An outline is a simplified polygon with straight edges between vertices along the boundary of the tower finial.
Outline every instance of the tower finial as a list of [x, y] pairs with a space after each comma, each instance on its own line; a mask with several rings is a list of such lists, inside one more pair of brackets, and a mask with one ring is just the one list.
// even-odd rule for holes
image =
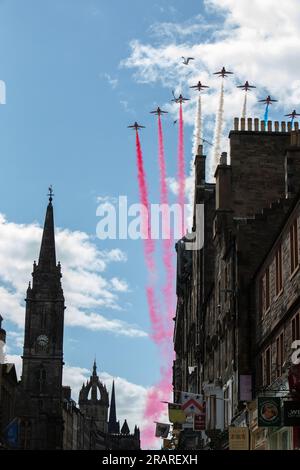
[[93, 375], [96, 376], [97, 374], [97, 367], [96, 362], [96, 358], [95, 356], [93, 367]]
[[52, 184], [51, 184], [48, 189], [49, 191], [48, 195], [49, 197], [49, 202], [51, 203], [53, 199], [53, 195], [54, 196]]

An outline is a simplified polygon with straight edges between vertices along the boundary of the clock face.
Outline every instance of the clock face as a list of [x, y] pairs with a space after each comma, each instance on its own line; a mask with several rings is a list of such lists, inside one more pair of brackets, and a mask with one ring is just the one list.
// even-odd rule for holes
[[47, 336], [43, 334], [39, 336], [38, 336], [37, 340], [37, 344], [42, 348], [46, 348], [48, 345], [49, 341]]

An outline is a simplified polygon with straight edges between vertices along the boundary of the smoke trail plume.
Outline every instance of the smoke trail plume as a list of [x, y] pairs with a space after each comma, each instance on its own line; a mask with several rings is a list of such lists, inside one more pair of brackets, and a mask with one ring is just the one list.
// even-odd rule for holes
[[242, 114], [242, 118], [246, 118], [247, 112], [247, 91], [245, 91], [244, 101], [243, 105]]
[[224, 102], [224, 81], [222, 77], [221, 89], [220, 94], [219, 106], [216, 119], [215, 133], [214, 142], [214, 153], [213, 172], [214, 172], [219, 162], [219, 158], [221, 151], [220, 145], [221, 145], [222, 128], [223, 124]]
[[158, 384], [150, 389], [147, 395], [146, 406], [144, 416], [146, 420], [146, 424], [143, 426], [141, 435], [142, 439], [142, 448], [147, 449], [153, 447], [158, 439], [155, 438], [155, 421], [168, 421], [167, 414], [167, 404], [162, 402], [171, 402], [172, 390], [172, 368], [170, 367], [167, 369], [161, 369], [161, 379]]
[[200, 93], [199, 93], [195, 118], [194, 132], [193, 139], [193, 156], [197, 155], [198, 151], [198, 148], [201, 143], [202, 133], [202, 109], [201, 97]]
[[269, 109], [269, 103], [267, 103], [266, 106], [265, 110], [264, 117], [265, 126], [267, 126], [268, 119]]
[[[172, 319], [174, 315], [173, 306], [173, 284], [175, 275], [173, 267], [172, 260], [174, 253], [172, 238], [172, 233], [170, 232], [164, 240], [163, 238], [163, 261], [166, 273], [166, 283], [164, 287], [164, 294], [166, 307], [168, 312], [166, 329], [169, 331], [173, 329], [173, 323]], [[162, 124], [160, 115], [158, 115], [158, 140], [159, 146], [158, 150], [159, 156], [160, 182], [160, 202], [163, 206], [163, 212], [162, 216], [166, 223], [165, 226], [170, 222], [169, 217], [169, 211], [165, 212], [165, 208], [167, 209], [168, 200], [167, 178], [166, 171]]]
[[155, 342], [159, 343], [164, 336], [164, 330], [161, 317], [158, 312], [153, 285], [156, 271], [155, 267], [154, 256], [155, 247], [151, 235], [150, 209], [146, 179], [144, 168], [142, 151], [138, 131], [136, 131], [136, 151], [137, 159], [138, 181], [140, 197], [140, 201], [144, 208], [144, 210], [141, 215], [141, 226], [144, 245], [145, 261], [149, 276], [150, 274], [149, 284], [146, 289], [149, 312], [153, 330], [153, 338]]
[[190, 163], [189, 175], [186, 179], [186, 189], [188, 201], [188, 208], [187, 221], [188, 229], [191, 230], [193, 222], [193, 216], [194, 196], [195, 168], [194, 161], [195, 157], [198, 153], [198, 149], [201, 144], [202, 140], [202, 100], [199, 92], [196, 109], [194, 129], [193, 136], [193, 144], [192, 157]]
[[179, 115], [179, 122], [178, 145], [178, 187], [179, 185], [178, 194], [178, 203], [181, 208], [181, 214], [182, 218], [181, 223], [181, 231], [183, 236], [185, 233], [184, 208], [185, 198], [185, 172], [184, 149], [184, 138], [183, 119], [183, 115], [182, 102], [180, 102]]

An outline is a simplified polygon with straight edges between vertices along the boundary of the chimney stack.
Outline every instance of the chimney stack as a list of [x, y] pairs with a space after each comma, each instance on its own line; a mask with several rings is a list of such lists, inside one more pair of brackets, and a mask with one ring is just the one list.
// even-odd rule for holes
[[227, 164], [227, 153], [224, 152], [221, 154], [219, 166], [218, 164], [215, 174], [216, 182], [216, 210], [231, 210], [231, 166]]
[[195, 157], [194, 166], [195, 164], [195, 181], [196, 187], [199, 185], [204, 185], [205, 183], [205, 165], [206, 157], [203, 153], [203, 146], [199, 144], [198, 148], [198, 152], [196, 156]]
[[300, 190], [300, 131], [292, 131], [290, 145], [286, 151], [285, 160], [285, 188], [286, 198], [293, 198]]

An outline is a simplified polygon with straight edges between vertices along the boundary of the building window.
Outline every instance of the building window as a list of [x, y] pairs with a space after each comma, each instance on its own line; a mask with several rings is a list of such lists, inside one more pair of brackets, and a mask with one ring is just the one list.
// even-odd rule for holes
[[265, 292], [264, 277], [261, 277], [259, 281], [259, 308], [261, 316], [264, 314], [265, 308]]
[[298, 237], [297, 218], [292, 224], [290, 228], [290, 248], [291, 268], [291, 273], [293, 273], [298, 266], [299, 265], [298, 248]]
[[266, 268], [265, 277], [265, 286], [266, 284], [265, 293], [265, 311], [267, 311], [269, 309], [270, 305], [270, 276], [269, 267]]
[[268, 310], [270, 306], [270, 274], [269, 267], [268, 267], [260, 281], [259, 286], [259, 297], [261, 314], [265, 314]]
[[282, 290], [283, 285], [282, 270], [282, 247], [280, 243], [275, 256], [275, 264], [276, 280], [275, 284], [276, 294], [277, 296]]
[[283, 332], [277, 337], [276, 342], [276, 376], [277, 378], [281, 376], [282, 374], [282, 368], [284, 361], [284, 332]]
[[38, 385], [39, 392], [43, 392], [46, 384], [46, 371], [42, 363], [37, 369], [36, 372], [37, 385]]
[[210, 424], [209, 428], [211, 429], [215, 429], [216, 427], [216, 395], [211, 395], [209, 396], [210, 414], [210, 419], [209, 424]]
[[225, 325], [224, 332], [224, 359], [225, 369], [227, 368], [228, 362], [228, 329]]
[[224, 428], [226, 429], [229, 425], [229, 420], [228, 411], [229, 413], [228, 407], [229, 391], [228, 387], [227, 387], [224, 392]]
[[232, 384], [230, 383], [226, 388], [224, 391], [224, 427], [225, 429], [229, 427], [231, 423], [232, 415], [232, 395], [231, 390]]
[[263, 356], [263, 385], [266, 385], [264, 386], [270, 385], [271, 381], [271, 347], [268, 347], [265, 352]]
[[221, 282], [219, 279], [218, 284], [218, 306], [220, 309], [221, 305]]
[[300, 340], [300, 329], [299, 320], [300, 316], [298, 312], [293, 318], [292, 321], [292, 341], [299, 340]]
[[226, 264], [225, 269], [225, 287], [224, 298], [225, 302], [227, 302], [228, 286], [228, 269]]

